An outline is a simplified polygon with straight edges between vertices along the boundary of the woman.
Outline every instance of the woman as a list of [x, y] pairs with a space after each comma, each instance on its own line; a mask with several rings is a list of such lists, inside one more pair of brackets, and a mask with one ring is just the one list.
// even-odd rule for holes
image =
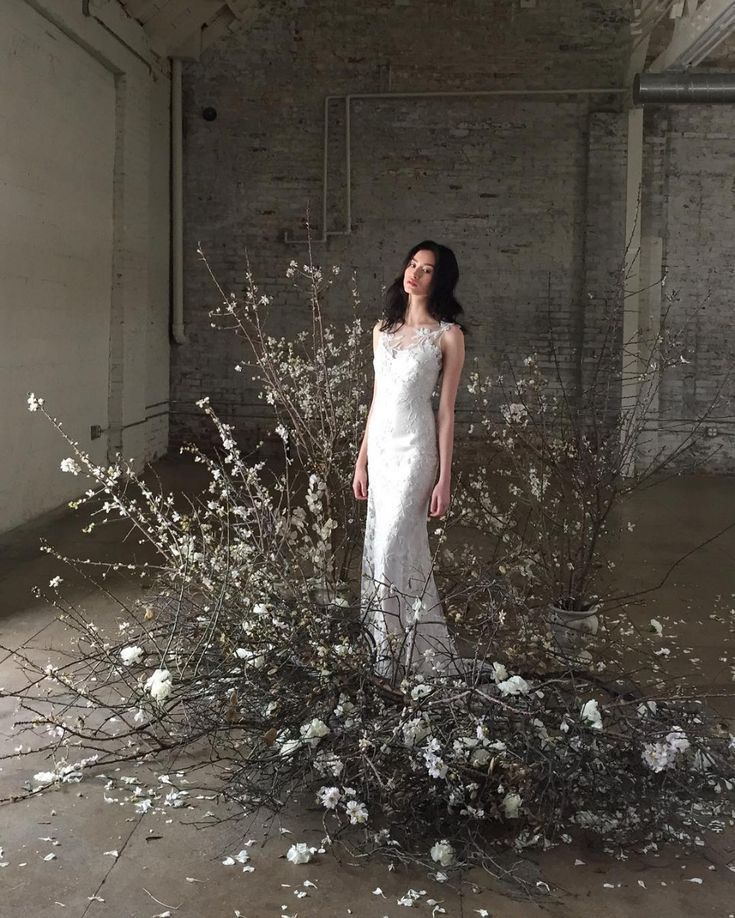
[[[450, 501], [455, 401], [464, 360], [464, 329], [453, 319], [463, 311], [453, 293], [459, 276], [456, 258], [450, 248], [428, 240], [415, 245], [406, 256], [401, 272], [387, 290], [385, 316], [373, 328], [375, 382], [372, 401], [352, 483], [355, 498], [368, 501], [361, 583], [361, 607], [367, 629], [375, 644], [377, 673], [398, 682], [407, 671], [457, 673], [462, 671], [435, 586], [427, 529], [427, 510], [433, 518], [444, 516]], [[436, 419], [431, 399], [441, 370], [442, 376], [440, 402]]]

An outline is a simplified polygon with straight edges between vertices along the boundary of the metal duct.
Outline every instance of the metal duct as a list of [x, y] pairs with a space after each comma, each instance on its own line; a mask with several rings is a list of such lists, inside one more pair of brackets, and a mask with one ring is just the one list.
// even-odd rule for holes
[[633, 100], [635, 105], [656, 104], [685, 104], [689, 103], [712, 104], [720, 104], [735, 103], [735, 73], [696, 73], [665, 71], [667, 72], [642, 73], [635, 76], [633, 86]]

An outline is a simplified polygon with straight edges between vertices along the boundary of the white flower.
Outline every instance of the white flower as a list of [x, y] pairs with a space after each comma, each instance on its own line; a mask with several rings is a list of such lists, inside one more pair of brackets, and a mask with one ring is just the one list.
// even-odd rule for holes
[[144, 689], [150, 693], [153, 699], [155, 699], [160, 705], [171, 692], [172, 688], [171, 678], [168, 670], [164, 669], [156, 669], [152, 675], [147, 680], [145, 684]]
[[684, 732], [679, 727], [674, 726], [673, 730], [666, 736], [666, 742], [674, 753], [684, 752], [691, 746]]
[[417, 622], [421, 619], [422, 613], [426, 611], [425, 605], [421, 597], [417, 597], [412, 604], [413, 617], [413, 621]]
[[255, 669], [263, 668], [266, 662], [265, 656], [263, 652], [242, 648], [237, 648], [234, 653], [239, 659], [243, 660], [246, 664]]
[[147, 798], [140, 801], [138, 801], [135, 805], [137, 813], [143, 814], [152, 808], [152, 801]]
[[424, 893], [410, 888], [404, 896], [397, 900], [398, 905], [406, 907], [413, 907], [414, 905], [421, 897]]
[[39, 772], [34, 775], [34, 780], [38, 782], [41, 785], [47, 785], [52, 783], [58, 779], [59, 777], [56, 772]]
[[145, 653], [141, 647], [133, 645], [134, 646], [127, 646], [120, 651], [120, 655], [122, 663], [127, 666], [134, 664], [140, 663]]
[[518, 818], [520, 807], [523, 799], [516, 793], [507, 793], [501, 803], [501, 805], [507, 818]]
[[283, 756], [289, 756], [293, 754], [302, 747], [303, 743], [301, 739], [288, 739], [281, 744], [279, 752]]
[[496, 683], [504, 681], [508, 679], [508, 673], [507, 669], [504, 664], [497, 662], [493, 662], [492, 666], [493, 668], [493, 678]]
[[603, 729], [602, 721], [598, 703], [594, 698], [586, 702], [583, 706], [580, 713], [581, 720], [591, 729], [599, 730]]
[[287, 859], [294, 864], [302, 864], [310, 862], [317, 849], [310, 847], [305, 842], [300, 842], [291, 846], [287, 853]]
[[432, 692], [433, 688], [429, 684], [423, 683], [418, 683], [411, 691], [411, 698], [415, 701], [419, 700]]
[[345, 809], [352, 825], [365, 823], [368, 819], [368, 812], [364, 803], [351, 800], [347, 802]]
[[679, 753], [684, 753], [690, 748], [690, 744], [685, 734], [679, 727], [675, 726], [667, 735], [664, 742], [659, 742], [645, 745], [642, 755], [644, 763], [656, 773], [674, 766]]
[[337, 804], [341, 798], [341, 794], [338, 788], [333, 786], [331, 787], [322, 786], [317, 793], [317, 801], [321, 803], [325, 808], [331, 810], [336, 809]]
[[502, 695], [517, 695], [521, 694], [525, 695], [530, 692], [530, 685], [521, 677], [517, 675], [498, 683], [497, 686]]
[[56, 576], [49, 581], [49, 587], [56, 589], [64, 580], [60, 576]]
[[61, 461], [60, 466], [61, 471], [77, 475], [80, 473], [81, 469], [73, 458], [67, 457]]
[[28, 406], [28, 411], [34, 412], [44, 405], [44, 399], [41, 397], [36, 397], [34, 393], [30, 393], [27, 400]]
[[528, 412], [524, 404], [520, 403], [513, 403], [500, 406], [500, 413], [507, 424], [510, 424], [514, 422], [521, 422], [526, 420]]
[[479, 748], [472, 751], [470, 759], [470, 764], [474, 767], [482, 767], [487, 765], [491, 758], [490, 752], [487, 749]]
[[222, 862], [223, 865], [228, 866], [233, 866], [237, 862], [245, 864], [251, 859], [247, 849], [243, 849], [234, 856], [227, 856]]
[[334, 753], [325, 751], [318, 754], [314, 762], [315, 769], [322, 774], [330, 774], [335, 778], [339, 777], [344, 769], [344, 763]]
[[445, 867], [450, 865], [454, 860], [455, 856], [455, 852], [453, 847], [445, 838], [440, 841], [435, 843], [432, 847], [430, 852], [433, 860]]
[[187, 791], [178, 791], [173, 789], [167, 793], [163, 804], [176, 808], [183, 806], [185, 802], [182, 798], [189, 795]]
[[253, 606], [252, 613], [257, 616], [264, 616], [268, 615], [268, 609], [266, 605], [262, 603], [257, 603]]
[[315, 718], [308, 724], [301, 725], [300, 732], [304, 741], [309, 742], [312, 746], [316, 746], [322, 738], [330, 732], [328, 727], [321, 719]]
[[429, 750], [424, 752], [424, 757], [427, 770], [431, 777], [436, 778], [445, 778], [448, 768], [441, 757], [437, 756], [433, 751]]
[[663, 743], [654, 743], [645, 745], [642, 754], [642, 758], [645, 764], [654, 772], [659, 772], [671, 766], [671, 752], [670, 747]]
[[404, 740], [404, 744], [409, 747], [420, 744], [430, 733], [430, 728], [427, 722], [421, 718], [417, 718], [408, 721], [402, 725], [402, 729]]

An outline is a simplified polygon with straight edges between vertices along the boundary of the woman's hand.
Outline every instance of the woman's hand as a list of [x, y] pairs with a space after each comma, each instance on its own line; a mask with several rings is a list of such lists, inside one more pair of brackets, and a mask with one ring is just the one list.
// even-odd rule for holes
[[367, 465], [359, 462], [356, 465], [352, 485], [355, 498], [359, 500], [366, 500], [368, 495], [368, 482]]
[[450, 499], [450, 482], [440, 480], [435, 486], [432, 493], [430, 505], [430, 516], [435, 517], [440, 517], [444, 515], [449, 505]]

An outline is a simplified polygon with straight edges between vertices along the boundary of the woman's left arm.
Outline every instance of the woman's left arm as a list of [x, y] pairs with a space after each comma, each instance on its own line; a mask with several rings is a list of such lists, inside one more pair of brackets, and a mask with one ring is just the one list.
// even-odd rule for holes
[[454, 437], [454, 421], [456, 397], [465, 356], [464, 341], [464, 334], [458, 325], [452, 325], [441, 337], [443, 360], [441, 395], [437, 418], [438, 426], [439, 478], [432, 495], [430, 515], [440, 517], [445, 513], [449, 505]]

